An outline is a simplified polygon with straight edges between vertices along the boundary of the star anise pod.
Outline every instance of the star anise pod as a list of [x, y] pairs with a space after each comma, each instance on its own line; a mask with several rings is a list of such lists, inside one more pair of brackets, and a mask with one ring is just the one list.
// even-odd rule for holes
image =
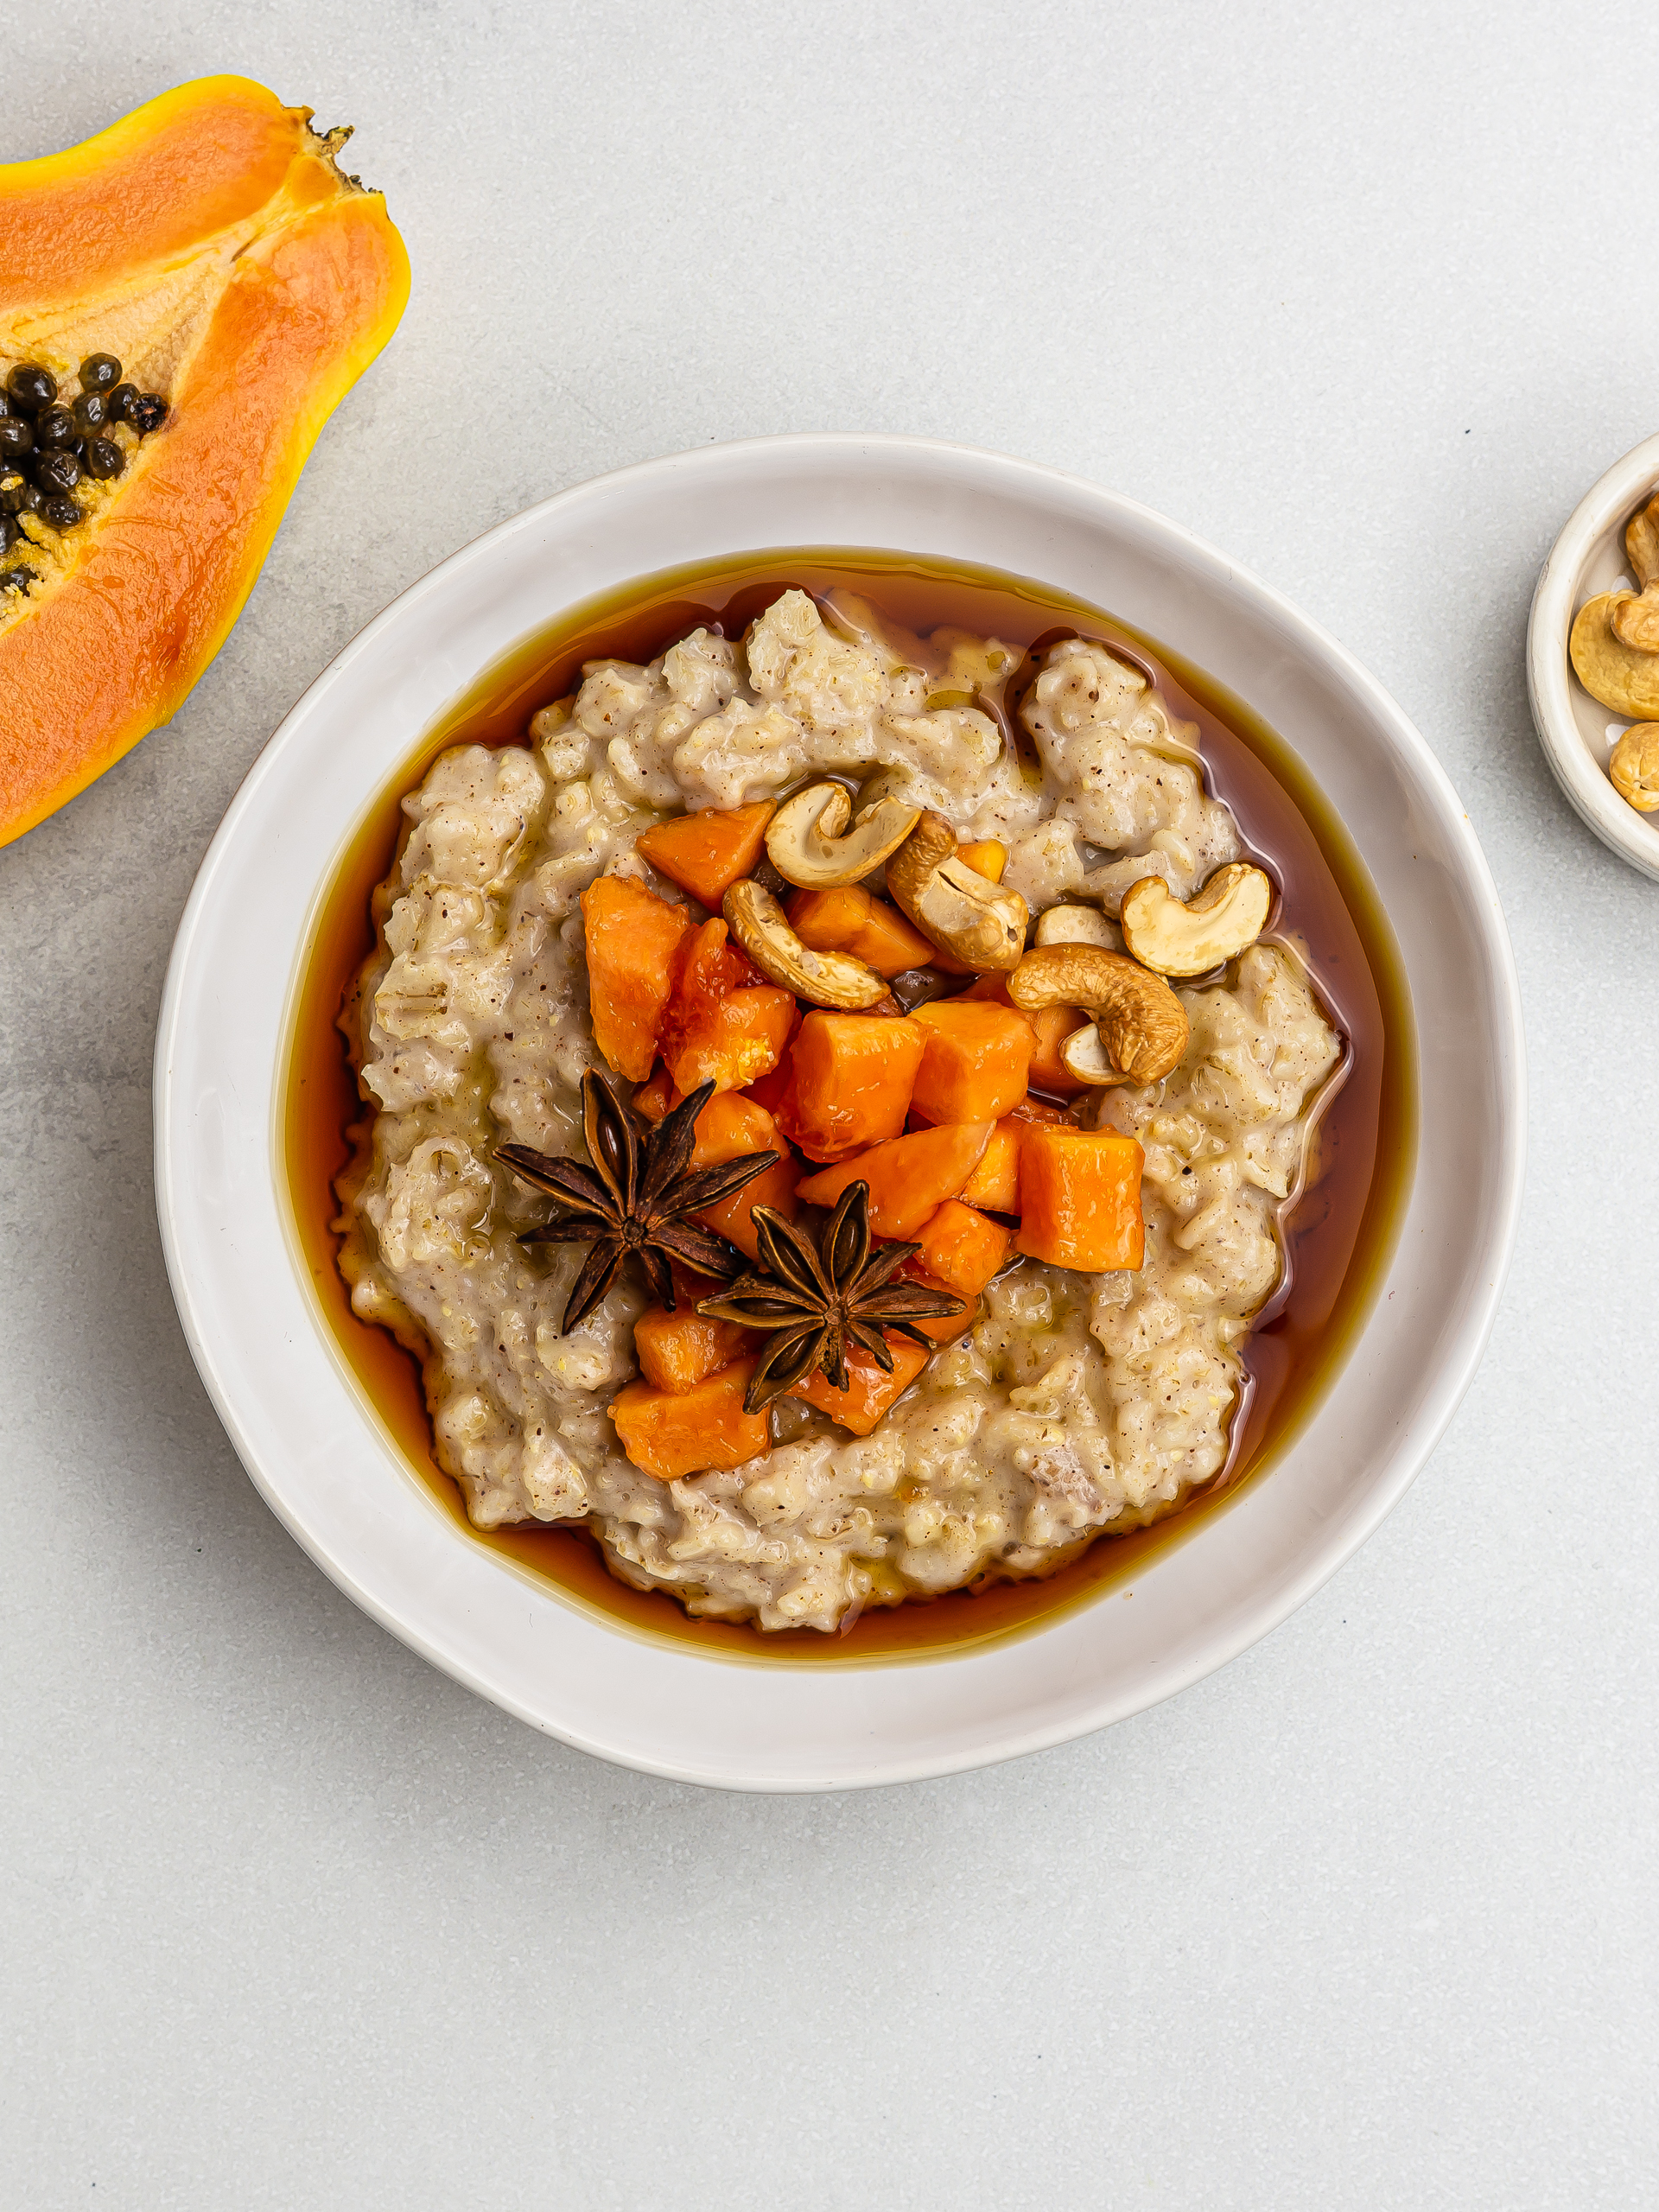
[[631, 1115], [606, 1081], [590, 1071], [582, 1083], [585, 1134], [591, 1166], [512, 1143], [496, 1147], [496, 1157], [525, 1181], [557, 1200], [564, 1211], [521, 1236], [525, 1243], [592, 1241], [592, 1248], [569, 1294], [560, 1325], [562, 1334], [575, 1327], [606, 1294], [628, 1255], [637, 1257], [657, 1300], [671, 1312], [676, 1306], [671, 1259], [720, 1279], [735, 1274], [743, 1261], [730, 1245], [684, 1218], [718, 1203], [744, 1186], [779, 1157], [771, 1150], [687, 1173], [694, 1148], [696, 1121], [715, 1089], [707, 1082], [686, 1097], [641, 1143]]
[[817, 1236], [763, 1205], [752, 1209], [760, 1246], [760, 1271], [745, 1274], [718, 1294], [699, 1300], [697, 1313], [770, 1332], [746, 1395], [745, 1411], [753, 1414], [820, 1368], [834, 1389], [848, 1388], [847, 1352], [853, 1344], [863, 1348], [889, 1374], [894, 1365], [883, 1329], [903, 1334], [931, 1351], [934, 1344], [912, 1321], [962, 1313], [963, 1300], [913, 1281], [893, 1281], [899, 1267], [920, 1249], [913, 1243], [885, 1243], [873, 1252], [868, 1218], [868, 1185], [861, 1179], [849, 1185]]

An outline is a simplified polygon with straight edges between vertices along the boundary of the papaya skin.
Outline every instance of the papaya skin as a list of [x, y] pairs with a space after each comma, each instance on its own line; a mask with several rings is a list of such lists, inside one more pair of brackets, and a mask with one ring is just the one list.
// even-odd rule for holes
[[[29, 537], [8, 560], [36, 568], [41, 580], [0, 612], [0, 844], [10, 842], [59, 808], [175, 712], [230, 632], [252, 587], [311, 447], [331, 412], [391, 336], [409, 295], [408, 257], [380, 199], [340, 175], [306, 117], [242, 79], [214, 79], [168, 94], [79, 149], [0, 172], [0, 221], [28, 210], [27, 260], [43, 287], [19, 313], [10, 258], [0, 315], [0, 353], [42, 360], [64, 379], [107, 325], [118, 341], [159, 300], [159, 344], [176, 321], [176, 365], [162, 388], [170, 415], [130, 455], [124, 474], [89, 491], [87, 519], [61, 537], [29, 518]], [[117, 191], [131, 182], [138, 241], [106, 291], [87, 283], [56, 321], [62, 343], [47, 341], [53, 251], [73, 257], [86, 238], [97, 269], [102, 225], [123, 219]], [[182, 180], [181, 207], [171, 213], [156, 194], [156, 165], [194, 124], [207, 149]], [[106, 161], [114, 181], [100, 208], [88, 199], [100, 191]]]

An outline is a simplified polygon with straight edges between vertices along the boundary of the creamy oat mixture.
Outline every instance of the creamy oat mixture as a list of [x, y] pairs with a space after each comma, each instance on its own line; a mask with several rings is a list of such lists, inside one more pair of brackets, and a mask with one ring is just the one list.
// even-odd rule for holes
[[[547, 1204], [491, 1160], [499, 1141], [580, 1154], [579, 1080], [597, 1060], [588, 1020], [580, 893], [601, 872], [632, 876], [677, 899], [632, 849], [639, 832], [670, 812], [760, 801], [824, 770], [870, 778], [948, 816], [963, 839], [1001, 839], [1010, 853], [1005, 879], [1039, 913], [1079, 893], [1112, 914], [1130, 883], [1156, 872], [1181, 899], [1239, 851], [1230, 814], [1205, 793], [1190, 728], [1173, 723], [1140, 673], [1091, 643], [1055, 645], [1022, 709], [1045, 774], [1039, 788], [985, 711], [951, 703], [950, 672], [924, 674], [855, 616], [832, 630], [808, 595], [787, 592], [736, 645], [699, 629], [648, 666], [594, 665], [562, 724], [537, 747], [452, 749], [406, 800], [408, 840], [377, 904], [384, 936], [343, 1016], [374, 1116], [342, 1192], [343, 1267], [359, 1315], [389, 1325], [423, 1357], [439, 1452], [480, 1527], [587, 1515], [615, 1571], [640, 1586], [670, 1586], [693, 1612], [829, 1630], [861, 1605], [1058, 1566], [1090, 1538], [1157, 1519], [1224, 1465], [1243, 1336], [1281, 1272], [1280, 1217], [1302, 1173], [1313, 1103], [1340, 1050], [1293, 953], [1265, 942], [1243, 954], [1224, 983], [1182, 991], [1192, 1036], [1184, 1062], [1162, 1084], [1093, 1093], [1079, 1117], [1135, 1135], [1146, 1147], [1144, 1268], [1094, 1277], [1024, 1258], [991, 1282], [972, 1331], [940, 1351], [868, 1438], [859, 1440], [793, 1398], [772, 1407], [773, 1450], [741, 1467], [664, 1484], [623, 1456], [607, 1408], [636, 1373], [632, 1325], [647, 1301], [631, 1272], [568, 1337], [556, 1326], [582, 1250], [518, 1244]], [[957, 646], [952, 664], [982, 663], [986, 647]]]

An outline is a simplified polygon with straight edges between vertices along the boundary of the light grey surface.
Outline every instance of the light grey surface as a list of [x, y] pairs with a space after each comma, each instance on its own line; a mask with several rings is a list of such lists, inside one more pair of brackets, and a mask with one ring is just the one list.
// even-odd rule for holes
[[[175, 723], [0, 860], [5, 1788], [0, 1790], [0, 2205], [13, 2207], [842, 2206], [1632, 2207], [1655, 2164], [1656, 1260], [1653, 1205], [1659, 898], [1586, 831], [1550, 782], [1527, 721], [1521, 653], [1529, 588], [1554, 530], [1605, 463], [1655, 427], [1656, 234], [1639, 180], [1659, 45], [1650, 18], [1580, 8], [924, 6], [881, 14], [697, 6], [160, 5], [120, 14], [41, 5], [8, 19], [5, 154], [67, 145], [175, 80], [236, 67], [359, 128], [353, 162], [387, 192], [416, 270], [401, 333], [322, 437], [241, 624]], [[366, 618], [438, 557], [533, 499], [601, 469], [714, 438], [810, 427], [959, 436], [1095, 475], [1207, 534], [1328, 622], [1413, 713], [1460, 789], [1505, 897], [1527, 1001], [1534, 1101], [1529, 1210], [1492, 1351], [1450, 1435], [1401, 1510], [1318, 1600], [1221, 1676], [1104, 1737], [986, 1775], [843, 1800], [738, 1801], [614, 1772], [543, 1740], [434, 1674], [353, 1610], [282, 1534], [245, 1481], [196, 1382], [168, 1299], [150, 1199], [149, 1050], [166, 953], [196, 864], [234, 788], [288, 705]]]

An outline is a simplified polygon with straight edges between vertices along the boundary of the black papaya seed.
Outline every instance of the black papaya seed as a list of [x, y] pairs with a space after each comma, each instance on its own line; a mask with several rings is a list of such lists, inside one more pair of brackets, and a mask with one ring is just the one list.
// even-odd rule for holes
[[78, 434], [73, 415], [67, 406], [54, 404], [42, 410], [36, 417], [34, 426], [35, 442], [37, 448], [44, 452], [67, 448], [74, 445]]
[[6, 379], [7, 392], [19, 412], [33, 416], [57, 399], [58, 386], [55, 378], [43, 367], [36, 364], [24, 363], [12, 368]]
[[13, 461], [30, 453], [34, 448], [33, 430], [29, 421], [18, 415], [0, 418], [0, 460]]
[[58, 495], [44, 499], [41, 511], [41, 519], [55, 530], [65, 531], [74, 528], [82, 520], [82, 511], [75, 501], [66, 495]]
[[92, 392], [106, 393], [120, 380], [122, 365], [117, 357], [106, 353], [94, 353], [81, 361], [79, 375], [83, 394]]
[[73, 453], [59, 450], [41, 455], [36, 464], [35, 480], [41, 491], [49, 496], [67, 493], [79, 480], [82, 474], [79, 461]]
[[146, 435], [158, 428], [165, 419], [168, 411], [167, 402], [156, 393], [143, 393], [139, 397], [135, 408], [129, 418], [141, 435]]
[[109, 420], [131, 423], [141, 395], [137, 385], [130, 381], [124, 381], [117, 385], [108, 394]]
[[103, 429], [108, 420], [108, 403], [105, 394], [98, 390], [83, 393], [73, 403], [72, 414], [77, 430], [85, 436]]
[[113, 439], [103, 436], [93, 436], [87, 441], [84, 459], [84, 467], [87, 475], [99, 480], [111, 479], [121, 474], [125, 465], [125, 457], [119, 444]]

